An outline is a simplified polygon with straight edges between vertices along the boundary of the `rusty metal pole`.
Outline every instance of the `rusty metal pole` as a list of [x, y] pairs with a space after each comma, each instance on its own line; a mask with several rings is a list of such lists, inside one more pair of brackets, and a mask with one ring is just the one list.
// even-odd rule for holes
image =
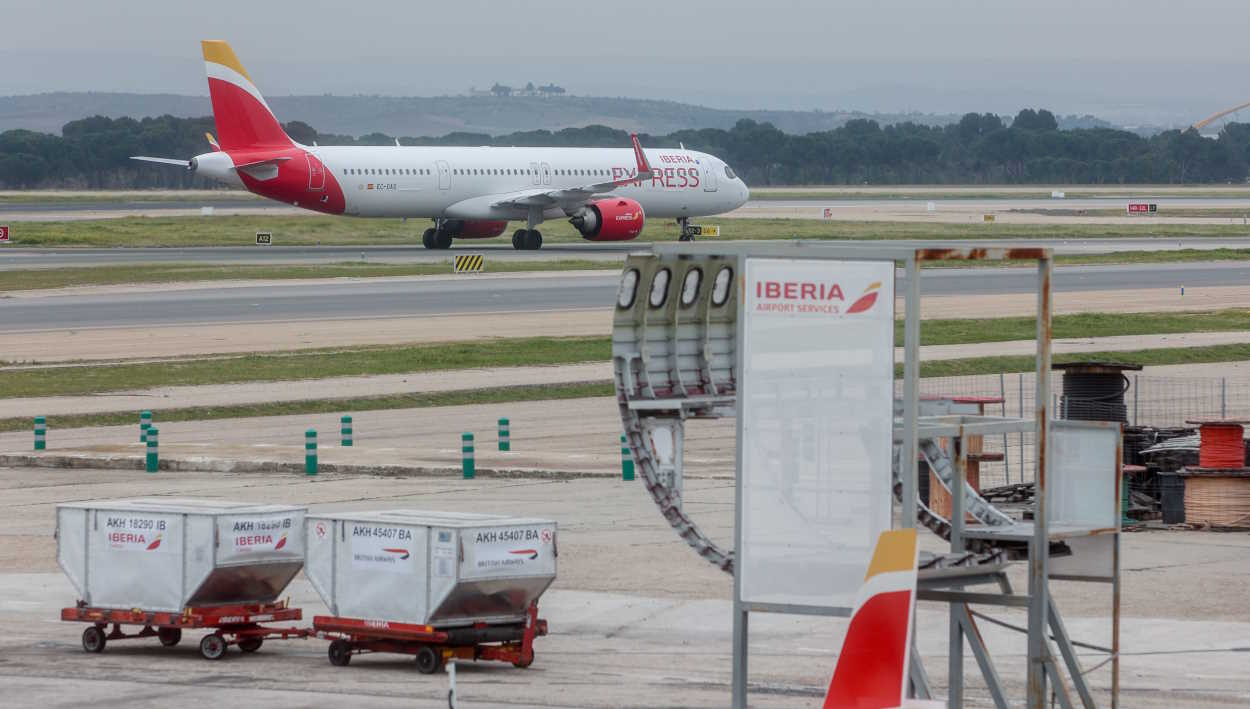
[[1047, 469], [1050, 405], [1049, 377], [1051, 366], [1051, 331], [1052, 327], [1051, 284], [1053, 273], [1053, 263], [1049, 249], [1038, 262], [1037, 353], [1035, 412], [1036, 416], [1034, 533], [1029, 552], [1027, 685], [1026, 706], [1030, 709], [1046, 709], [1046, 664], [1049, 653], [1047, 638], [1048, 617], [1047, 612], [1049, 603], [1047, 573], [1049, 546], [1047, 516]]
[[914, 254], [904, 262], [906, 286], [904, 301], [905, 318], [904, 327], [903, 438], [900, 475], [902, 486], [901, 524], [905, 528], [914, 527], [917, 510], [917, 469], [918, 449], [917, 428], [920, 327], [921, 314], [919, 265]]

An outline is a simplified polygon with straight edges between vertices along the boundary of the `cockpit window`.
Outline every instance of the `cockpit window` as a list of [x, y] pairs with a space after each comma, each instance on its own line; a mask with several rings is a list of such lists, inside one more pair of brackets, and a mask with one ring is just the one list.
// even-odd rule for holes
[[736, 175], [732, 168], [725, 164], [724, 169], [725, 174], [728, 179], [736, 179]]

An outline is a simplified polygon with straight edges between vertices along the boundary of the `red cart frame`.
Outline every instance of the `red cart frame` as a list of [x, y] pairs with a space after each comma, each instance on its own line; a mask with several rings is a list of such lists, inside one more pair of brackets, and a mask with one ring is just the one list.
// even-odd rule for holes
[[[85, 652], [101, 653], [108, 641], [154, 637], [158, 638], [163, 646], [170, 647], [179, 644], [183, 629], [212, 628], [213, 632], [203, 637], [199, 644], [200, 654], [208, 660], [221, 659], [230, 645], [237, 645], [244, 653], [254, 652], [260, 648], [265, 638], [307, 637], [310, 631], [299, 628], [278, 628], [266, 626], [260, 623], [302, 620], [302, 609], [288, 607], [287, 601], [263, 604], [246, 604], [206, 607], [189, 607], [180, 612], [145, 611], [137, 608], [129, 610], [91, 607], [80, 601], [76, 607], [61, 609], [62, 621], [86, 622], [92, 624], [83, 632], [82, 643]], [[139, 625], [143, 628], [135, 634], [122, 631], [122, 625]], [[112, 630], [105, 633], [111, 623]]]
[[501, 626], [478, 623], [468, 627], [438, 630], [432, 626], [387, 621], [325, 616], [314, 616], [312, 635], [331, 641], [328, 651], [329, 661], [336, 666], [346, 666], [354, 654], [383, 652], [415, 655], [419, 672], [429, 674], [439, 671], [448, 659], [509, 662], [519, 668], [528, 667], [534, 660], [533, 639], [547, 634], [547, 621], [537, 617], [537, 605], [531, 605], [522, 624]]

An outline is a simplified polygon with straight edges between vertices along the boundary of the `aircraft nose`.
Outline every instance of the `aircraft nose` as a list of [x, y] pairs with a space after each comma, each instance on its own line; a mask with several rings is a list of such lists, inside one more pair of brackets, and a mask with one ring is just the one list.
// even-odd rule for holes
[[740, 180], [738, 181], [739, 191], [739, 197], [737, 206], [740, 207], [746, 204], [750, 198], [750, 192], [748, 187]]

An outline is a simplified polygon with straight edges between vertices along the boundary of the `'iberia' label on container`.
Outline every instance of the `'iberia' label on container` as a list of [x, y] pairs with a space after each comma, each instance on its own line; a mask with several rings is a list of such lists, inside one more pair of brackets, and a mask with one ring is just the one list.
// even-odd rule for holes
[[104, 518], [104, 524], [98, 527], [105, 537], [108, 547], [114, 550], [153, 553], [167, 552], [172, 546], [164, 542], [168, 522], [164, 518], [120, 513], [109, 513], [101, 512], [100, 516]]
[[229, 533], [234, 553], [250, 553], [279, 551], [287, 547], [294, 532], [292, 528], [294, 523], [291, 515], [237, 518], [232, 520]]

